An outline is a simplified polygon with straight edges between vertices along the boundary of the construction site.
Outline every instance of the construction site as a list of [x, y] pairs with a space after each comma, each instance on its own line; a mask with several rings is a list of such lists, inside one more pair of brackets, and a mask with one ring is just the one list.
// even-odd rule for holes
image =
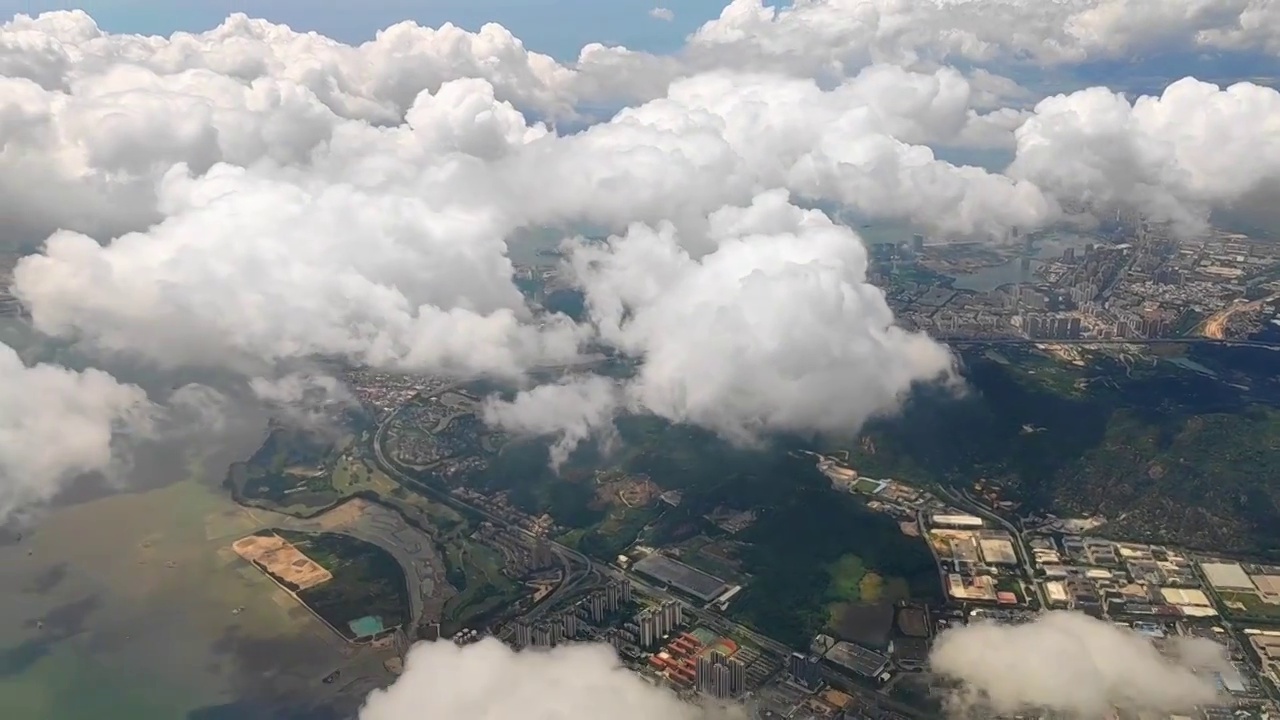
[[241, 539], [232, 544], [232, 548], [238, 555], [280, 582], [295, 593], [304, 590], [315, 587], [332, 579], [331, 573], [309, 558], [287, 541], [274, 534], [268, 535], [252, 535]]

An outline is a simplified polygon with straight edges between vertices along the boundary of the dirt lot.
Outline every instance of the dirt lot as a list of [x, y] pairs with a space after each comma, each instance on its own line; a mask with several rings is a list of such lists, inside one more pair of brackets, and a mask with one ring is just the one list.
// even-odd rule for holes
[[307, 557], [288, 542], [277, 536], [258, 536], [254, 535], [243, 538], [233, 543], [232, 548], [238, 555], [265, 568], [268, 573], [295, 586], [300, 590], [312, 588], [333, 578], [331, 573]]
[[644, 475], [628, 476], [617, 473], [602, 473], [596, 477], [596, 502], [602, 506], [643, 507], [652, 504], [663, 490]]

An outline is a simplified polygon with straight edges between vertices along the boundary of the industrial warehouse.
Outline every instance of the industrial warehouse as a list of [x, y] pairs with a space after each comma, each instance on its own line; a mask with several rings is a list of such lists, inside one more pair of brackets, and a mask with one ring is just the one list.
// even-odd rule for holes
[[728, 589], [727, 583], [721, 579], [658, 553], [654, 553], [635, 563], [633, 568], [636, 572], [659, 581], [692, 597], [709, 602], [721, 595]]

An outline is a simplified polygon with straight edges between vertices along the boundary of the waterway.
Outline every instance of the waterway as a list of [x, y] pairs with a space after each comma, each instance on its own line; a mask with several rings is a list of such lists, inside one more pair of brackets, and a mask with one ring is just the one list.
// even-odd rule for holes
[[1036, 238], [1030, 256], [1033, 260], [1025, 271], [1022, 266], [1022, 256], [1017, 256], [1002, 264], [981, 269], [974, 273], [953, 275], [953, 288], [982, 292], [989, 292], [1003, 285], [1035, 281], [1034, 270], [1047, 262], [1060, 258], [1067, 248], [1076, 248], [1076, 253], [1082, 253], [1087, 244], [1101, 242], [1091, 236], [1062, 232]]
[[[349, 663], [346, 645], [261, 574], [232, 554], [228, 545], [256, 523], [213, 482], [192, 477], [161, 488], [106, 497], [51, 511], [34, 529], [0, 546], [0, 687], [0, 718], [30, 720], [249, 720], [306, 717], [313, 695], [326, 688], [319, 681], [335, 668]], [[280, 710], [302, 708], [302, 716]]]

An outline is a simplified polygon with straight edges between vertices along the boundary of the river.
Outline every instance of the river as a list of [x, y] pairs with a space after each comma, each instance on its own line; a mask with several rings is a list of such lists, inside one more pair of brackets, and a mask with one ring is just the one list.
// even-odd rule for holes
[[1023, 270], [1021, 261], [1023, 257], [1015, 257], [1002, 264], [982, 269], [974, 273], [953, 275], [953, 288], [982, 292], [989, 292], [1003, 285], [1035, 281], [1034, 270], [1046, 262], [1059, 258], [1068, 247], [1075, 247], [1077, 253], [1082, 253], [1087, 244], [1099, 242], [1095, 237], [1070, 233], [1056, 233], [1035, 239], [1033, 247], [1032, 261], [1028, 269]]

